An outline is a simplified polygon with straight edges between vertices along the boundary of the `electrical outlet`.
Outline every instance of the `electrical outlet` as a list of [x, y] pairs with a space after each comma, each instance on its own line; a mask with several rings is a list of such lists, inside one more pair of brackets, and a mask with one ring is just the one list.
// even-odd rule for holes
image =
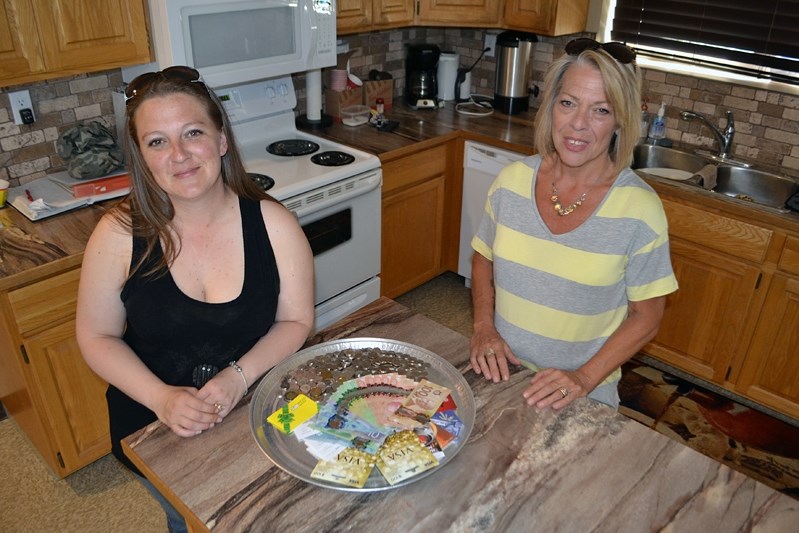
[[33, 108], [28, 89], [7, 94], [8, 95], [15, 124], [20, 125], [33, 123], [35, 119], [33, 115]]
[[493, 33], [486, 33], [485, 36], [484, 48], [489, 48], [485, 53], [485, 57], [494, 57], [495, 53], [496, 45], [497, 34]]

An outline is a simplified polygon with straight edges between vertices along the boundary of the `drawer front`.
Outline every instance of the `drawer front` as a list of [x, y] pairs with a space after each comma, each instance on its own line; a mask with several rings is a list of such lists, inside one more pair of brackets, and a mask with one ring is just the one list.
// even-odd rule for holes
[[663, 204], [669, 224], [669, 234], [699, 245], [737, 257], [758, 263], [762, 263], [765, 259], [766, 253], [774, 231], [714, 213], [669, 201], [664, 199]]
[[792, 274], [799, 275], [799, 238], [791, 237], [787, 237], [778, 265], [780, 269]]
[[426, 181], [434, 177], [442, 175], [446, 172], [447, 154], [447, 144], [442, 145], [383, 164], [383, 195], [402, 189], [420, 182]]
[[76, 308], [80, 269], [75, 269], [10, 292], [8, 296], [17, 326], [22, 335], [41, 329], [74, 316]]

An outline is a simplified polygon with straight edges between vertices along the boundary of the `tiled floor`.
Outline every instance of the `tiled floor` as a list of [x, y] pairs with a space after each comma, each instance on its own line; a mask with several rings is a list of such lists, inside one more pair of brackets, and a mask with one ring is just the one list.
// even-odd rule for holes
[[[799, 426], [792, 425], [727, 399], [720, 395], [670, 375], [636, 359], [623, 366], [623, 375], [619, 389], [622, 403], [621, 413], [659, 432], [787, 494], [799, 499]], [[397, 298], [397, 301], [467, 336], [471, 335], [470, 291], [464, 286], [462, 277], [452, 273], [446, 273], [418, 288]]]

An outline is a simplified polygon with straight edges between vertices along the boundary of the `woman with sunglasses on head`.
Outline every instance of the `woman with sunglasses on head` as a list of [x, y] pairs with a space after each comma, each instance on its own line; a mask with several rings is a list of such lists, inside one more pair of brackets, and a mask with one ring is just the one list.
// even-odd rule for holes
[[509, 379], [509, 364], [522, 364], [536, 371], [523, 395], [523, 401], [538, 408], [562, 409], [576, 398], [586, 396], [617, 408], [619, 401], [617, 389], [622, 365], [655, 336], [664, 310], [665, 296], [678, 288], [670, 262], [666, 218], [657, 194], [629, 168], [640, 131], [640, 81], [633, 51], [620, 43], [599, 43], [591, 39], [579, 39], [568, 43], [565, 55], [551, 64], [546, 76], [541, 105], [536, 117], [534, 137], [537, 154], [503, 168], [489, 191], [484, 217], [473, 240], [472, 291], [475, 329], [471, 342], [471, 361], [474, 371], [495, 382]]
[[[226, 113], [215, 94], [201, 81], [198, 71], [187, 67], [174, 67], [137, 77], [126, 89], [126, 147], [133, 188], [127, 200], [102, 217], [85, 250], [78, 298], [77, 338], [87, 364], [110, 385], [107, 392], [113, 454], [132, 470], [138, 472], [121, 451], [120, 440], [157, 419], [181, 437], [193, 437], [221, 423], [265, 372], [301, 347], [313, 325], [313, 259], [307, 239], [293, 214], [258, 188], [244, 170]], [[170, 529], [186, 527], [166, 502], [160, 499], [168, 512]]]

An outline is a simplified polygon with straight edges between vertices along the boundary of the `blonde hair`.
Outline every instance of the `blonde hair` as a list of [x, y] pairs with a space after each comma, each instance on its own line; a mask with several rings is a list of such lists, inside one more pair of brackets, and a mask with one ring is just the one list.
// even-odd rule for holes
[[565, 74], [573, 66], [578, 64], [591, 66], [597, 69], [602, 77], [607, 98], [614, 111], [616, 122], [616, 131], [609, 147], [609, 157], [614, 163], [614, 168], [616, 175], [632, 163], [634, 149], [640, 139], [640, 120], [641, 84], [640, 75], [634, 63], [621, 64], [602, 49], [586, 50], [577, 55], [564, 55], [552, 63], [546, 74], [544, 84], [542, 102], [535, 119], [534, 141], [536, 151], [543, 157], [555, 154], [555, 148], [552, 138], [552, 113], [561, 90]]

